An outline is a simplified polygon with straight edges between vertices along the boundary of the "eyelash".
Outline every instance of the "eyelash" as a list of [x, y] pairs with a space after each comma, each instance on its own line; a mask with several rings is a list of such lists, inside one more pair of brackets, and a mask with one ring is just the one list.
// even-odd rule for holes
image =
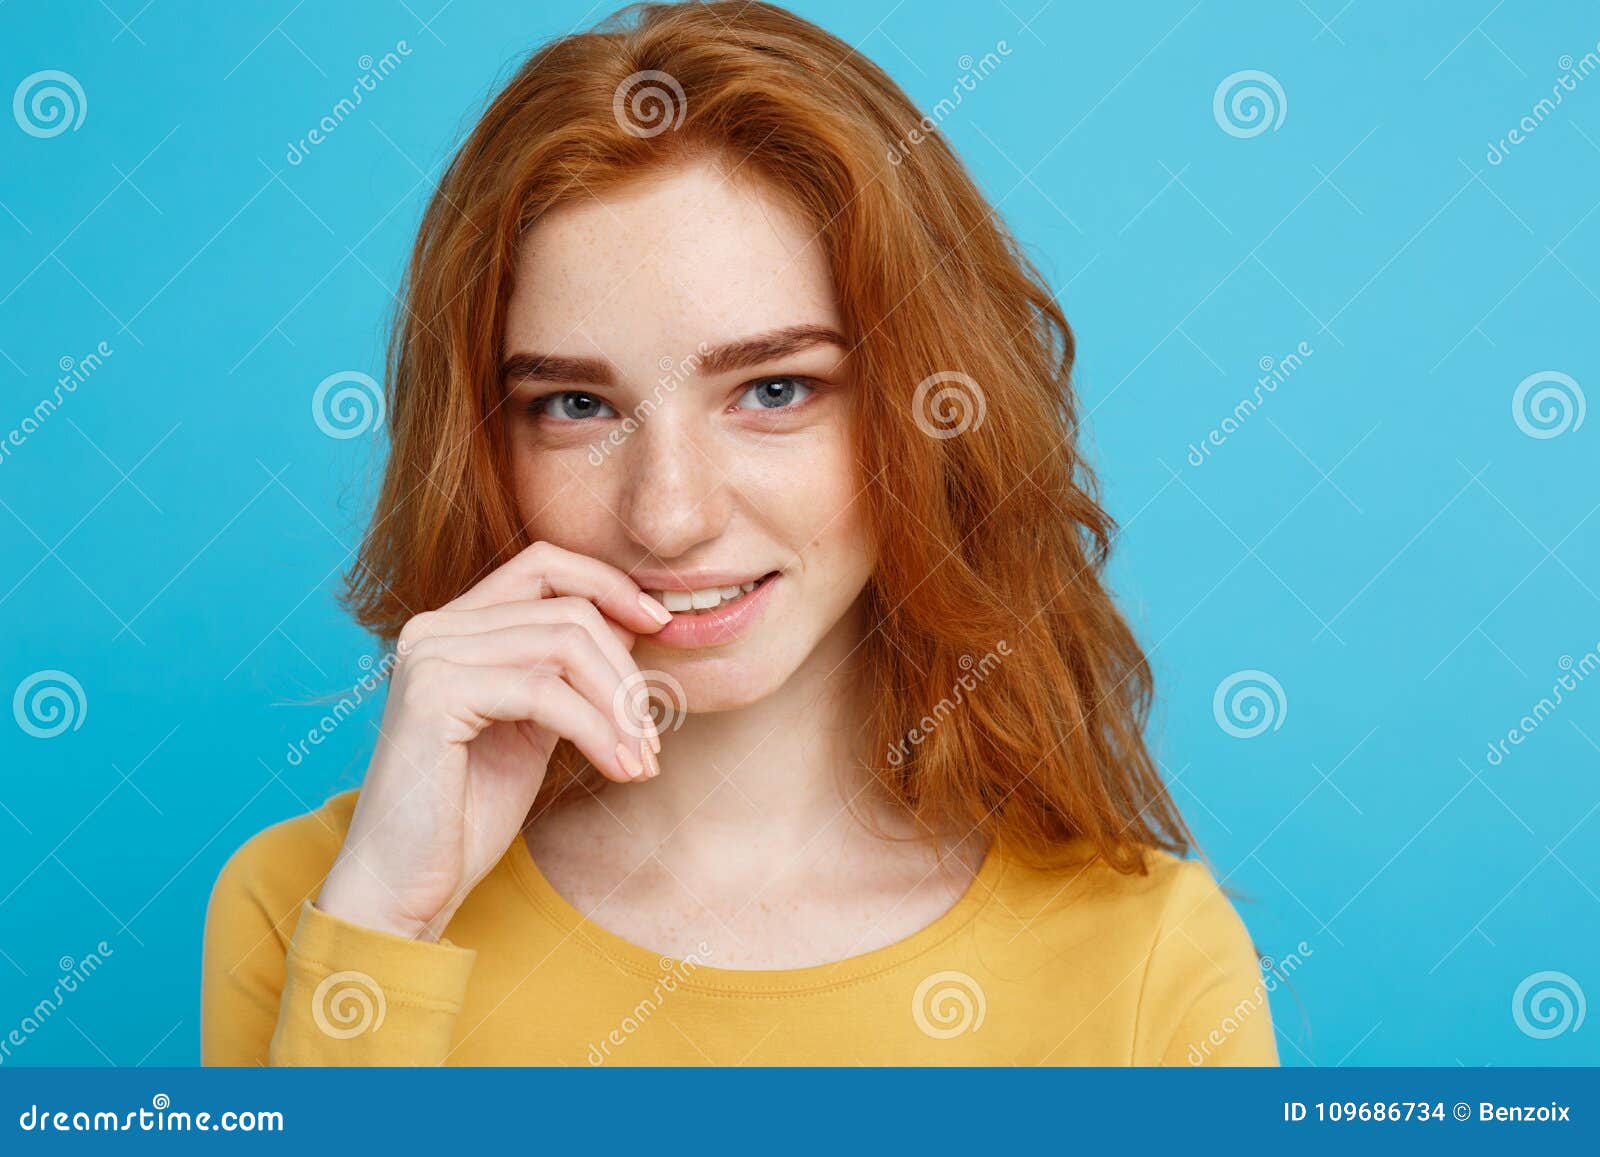
[[807, 403], [820, 390], [820, 383], [800, 375], [771, 375], [750, 381], [741, 389], [738, 400], [742, 401], [745, 397], [760, 387], [774, 383], [792, 383], [808, 392], [806, 397], [789, 406], [779, 407], [770, 407], [758, 406], [753, 408], [761, 410], [774, 411], [797, 410], [803, 408]]
[[[614, 418], [619, 416], [615, 408], [594, 394], [584, 391], [567, 390], [539, 396], [527, 402], [527, 411], [537, 418], [546, 418], [558, 424], [577, 424], [592, 419], [557, 417], [547, 412], [550, 405], [566, 398], [588, 398], [611, 413], [601, 416]], [[795, 411], [804, 408], [823, 387], [822, 383], [802, 375], [770, 375], [747, 382], [737, 396], [740, 401], [757, 388], [776, 382], [793, 383], [809, 392], [805, 397], [791, 405], [782, 407], [751, 407], [751, 409], [773, 412]], [[739, 406], [736, 399], [735, 408], [745, 409]]]
[[611, 412], [609, 416], [616, 417], [615, 409], [593, 394], [582, 391], [562, 391], [557, 393], [547, 394], [530, 400], [526, 407], [535, 418], [548, 418], [553, 422], [577, 424], [585, 419], [557, 417], [547, 412], [547, 407], [566, 398], [589, 398]]

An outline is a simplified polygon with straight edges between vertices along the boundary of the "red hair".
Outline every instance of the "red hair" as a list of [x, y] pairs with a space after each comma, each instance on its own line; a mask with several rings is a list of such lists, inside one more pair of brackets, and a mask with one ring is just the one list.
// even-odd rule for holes
[[[572, 197], [599, 196], [654, 169], [709, 154], [765, 182], [813, 221], [829, 262], [847, 336], [865, 506], [880, 559], [864, 595], [872, 627], [860, 653], [874, 704], [863, 756], [885, 789], [932, 830], [979, 830], [1032, 862], [1048, 862], [1079, 840], [1124, 870], [1140, 869], [1145, 848], [1187, 851], [1190, 837], [1142, 738], [1153, 686], [1147, 661], [1102, 578], [1114, 527], [1078, 450], [1072, 333], [1052, 294], [938, 133], [885, 73], [834, 36], [772, 4], [727, 2], [630, 8], [595, 30], [557, 39], [532, 56], [486, 110], [442, 179], [422, 221], [389, 356], [390, 454], [373, 521], [348, 581], [347, 601], [362, 624], [391, 639], [411, 614], [447, 603], [527, 544], [512, 487], [501, 372], [502, 336], [516, 258], [530, 224]], [[541, 799], [559, 794], [579, 770], [575, 752], [560, 751]]]

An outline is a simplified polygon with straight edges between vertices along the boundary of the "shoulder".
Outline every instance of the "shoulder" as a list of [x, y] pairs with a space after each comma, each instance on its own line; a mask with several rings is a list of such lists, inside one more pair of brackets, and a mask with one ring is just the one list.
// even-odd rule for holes
[[1019, 922], [1035, 934], [1034, 949], [1069, 968], [1071, 977], [1086, 987], [1097, 1009], [1116, 1010], [1131, 1033], [1129, 1055], [1133, 1063], [1271, 1064], [1276, 1058], [1269, 1009], [1257, 952], [1242, 919], [1206, 864], [1160, 852], [1146, 853], [1143, 872], [1122, 872], [1099, 858], [1085, 855], [1075, 864], [1043, 870], [1008, 861], [995, 892], [997, 919], [1012, 926], [1011, 939], [1020, 945], [1028, 941], [1015, 926]]
[[996, 883], [996, 898], [1011, 913], [1031, 924], [1069, 924], [1084, 927], [1115, 925], [1124, 937], [1144, 936], [1151, 947], [1159, 937], [1203, 923], [1238, 924], [1238, 916], [1205, 863], [1154, 850], [1144, 853], [1142, 871], [1121, 871], [1102, 858], [1079, 849], [1057, 866], [1042, 869], [1008, 857]]
[[359, 792], [352, 790], [336, 795], [314, 810], [276, 823], [248, 839], [225, 863], [211, 894], [211, 912], [214, 919], [219, 908], [247, 906], [265, 912], [275, 923], [296, 911], [303, 900], [314, 896], [344, 842]]
[[1227, 978], [1256, 975], [1257, 957], [1249, 933], [1231, 901], [1205, 863], [1151, 850], [1143, 858], [1143, 871], [1122, 872], [1100, 857], [1082, 853], [1075, 861], [1045, 870], [1008, 859], [996, 885], [991, 918], [1030, 930], [1047, 951], [1081, 962], [1089, 955], [1106, 976], [1137, 982], [1146, 1000], [1179, 1001]]

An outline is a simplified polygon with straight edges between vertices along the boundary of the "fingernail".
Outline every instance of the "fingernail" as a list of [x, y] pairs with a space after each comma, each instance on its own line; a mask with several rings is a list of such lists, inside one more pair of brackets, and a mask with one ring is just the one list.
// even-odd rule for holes
[[616, 749], [617, 758], [623, 769], [631, 779], [638, 779], [643, 775], [644, 769], [639, 759], [628, 746], [619, 742]]
[[654, 753], [659, 755], [662, 747], [657, 726], [653, 718], [647, 717], [650, 729], [647, 737], [651, 748]]
[[646, 594], [640, 593], [638, 602], [642, 609], [660, 624], [665, 625], [672, 621], [672, 615], [661, 603]]
[[645, 748], [645, 762], [647, 766], [647, 778], [653, 778], [659, 774], [660, 770], [659, 763], [654, 752], [650, 751], [650, 748]]

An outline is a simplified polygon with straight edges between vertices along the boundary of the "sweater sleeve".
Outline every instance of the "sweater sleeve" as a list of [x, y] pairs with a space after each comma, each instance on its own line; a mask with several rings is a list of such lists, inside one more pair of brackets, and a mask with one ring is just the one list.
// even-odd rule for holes
[[456, 1021], [464, 1000], [476, 952], [444, 942], [424, 943], [361, 927], [326, 914], [309, 901], [304, 903], [287, 954], [286, 979], [269, 1053], [273, 1065], [442, 1065], [448, 1057]]
[[1141, 997], [1133, 1063], [1179, 1066], [1269, 1066], [1278, 1064], [1267, 986], [1263, 983], [1258, 957], [1244, 924], [1207, 869], [1195, 860], [1176, 863], [1177, 873], [1152, 951]]
[[311, 900], [339, 843], [322, 828], [310, 829], [304, 817], [259, 834], [230, 858], [213, 890], [207, 917], [202, 975], [202, 1062], [207, 1065], [436, 1065], [446, 1062], [476, 952], [450, 944], [418, 942], [352, 924], [319, 910]]

